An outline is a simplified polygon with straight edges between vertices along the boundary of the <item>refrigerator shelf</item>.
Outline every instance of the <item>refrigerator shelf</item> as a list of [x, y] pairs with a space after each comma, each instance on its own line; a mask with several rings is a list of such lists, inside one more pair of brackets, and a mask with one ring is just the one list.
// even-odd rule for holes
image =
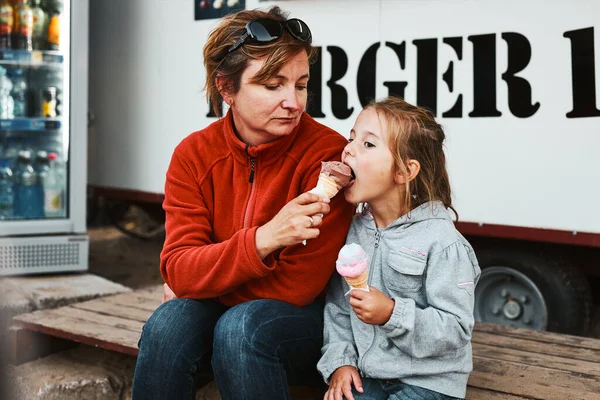
[[0, 119], [0, 132], [5, 131], [36, 131], [59, 130], [61, 127], [61, 120], [57, 119], [41, 118], [16, 118], [12, 119]]
[[36, 51], [18, 50], [2, 49], [0, 52], [0, 65], [5, 64], [30, 65], [35, 66], [40, 65], [44, 65], [48, 66], [53, 65], [62, 65], [64, 60], [63, 55], [58, 52], [52, 51]]

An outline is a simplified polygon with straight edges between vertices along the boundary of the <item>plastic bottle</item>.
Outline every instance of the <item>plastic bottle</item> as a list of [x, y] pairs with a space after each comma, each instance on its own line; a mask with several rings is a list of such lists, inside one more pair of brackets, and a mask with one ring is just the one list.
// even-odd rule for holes
[[36, 176], [36, 210], [45, 210], [45, 190], [47, 183], [49, 174], [50, 166], [50, 162], [46, 151], [37, 151], [34, 167], [34, 169]]
[[18, 0], [15, 7], [17, 16], [17, 23], [15, 39], [13, 44], [15, 49], [28, 50], [33, 50], [33, 29], [34, 25], [33, 20], [33, 12], [29, 4], [28, 0]]
[[7, 119], [14, 118], [14, 102], [12, 96], [10, 95], [12, 88], [12, 83], [6, 75], [6, 69], [0, 66], [0, 119]]
[[13, 173], [10, 167], [10, 160], [0, 160], [0, 220], [4, 220], [13, 219], [14, 214], [13, 205], [14, 207]]
[[60, 38], [61, 34], [60, 30], [61, 20], [61, 13], [63, 9], [63, 5], [62, 1], [54, 0], [46, 0], [47, 22], [47, 30], [46, 32], [47, 46], [49, 50], [60, 50]]
[[45, 50], [47, 46], [45, 31], [46, 25], [46, 14], [40, 6], [41, 0], [31, 0], [31, 7], [33, 15], [33, 50]]
[[47, 218], [55, 218], [66, 217], [66, 204], [65, 200], [66, 186], [66, 170], [63, 162], [58, 157], [56, 153], [48, 153], [49, 169], [44, 186], [44, 213]]
[[9, 75], [12, 85], [11, 95], [13, 99], [14, 109], [13, 113], [15, 118], [25, 117], [28, 115], [27, 98], [27, 83], [25, 78], [23, 74], [23, 70], [19, 68], [9, 71]]
[[37, 181], [35, 172], [31, 164], [31, 155], [29, 151], [20, 151], [17, 161], [17, 165], [14, 188], [14, 217], [26, 219], [38, 218], [43, 216], [43, 210], [40, 209], [37, 195], [36, 194], [36, 185]]
[[12, 6], [8, 0], [0, 0], [0, 48], [8, 49], [12, 48], [12, 37], [14, 26], [14, 10]]
[[7, 132], [7, 136], [2, 156], [1, 158], [10, 162], [10, 168], [14, 173], [16, 165], [18, 153], [22, 148], [21, 138], [17, 136], [11, 136], [11, 132]]
[[60, 50], [60, 33], [61, 35], [60, 29], [61, 13], [55, 12], [48, 15], [49, 19], [47, 41], [47, 45], [49, 50]]

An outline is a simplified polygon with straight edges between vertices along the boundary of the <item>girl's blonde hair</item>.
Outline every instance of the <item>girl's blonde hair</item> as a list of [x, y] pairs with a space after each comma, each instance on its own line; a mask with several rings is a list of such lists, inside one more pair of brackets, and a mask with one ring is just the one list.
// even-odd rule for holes
[[287, 62], [302, 51], [306, 52], [311, 62], [315, 56], [316, 50], [310, 44], [296, 39], [284, 28], [282, 36], [272, 42], [264, 43], [257, 43], [250, 40], [245, 41], [240, 47], [230, 53], [229, 50], [244, 33], [246, 24], [253, 19], [262, 18], [268, 18], [283, 22], [287, 21], [287, 15], [277, 6], [273, 6], [268, 11], [256, 10], [244, 10], [224, 17], [216, 28], [210, 33], [203, 52], [206, 75], [205, 88], [207, 99], [211, 102], [214, 114], [222, 117], [222, 106], [223, 98], [216, 84], [216, 77], [222, 77], [226, 85], [221, 89], [234, 93], [239, 92], [242, 73], [246, 69], [249, 60], [266, 58], [265, 64], [252, 79], [253, 83], [264, 84], [275, 76]]
[[458, 221], [458, 214], [452, 205], [451, 190], [443, 147], [445, 136], [443, 129], [435, 120], [434, 115], [427, 109], [409, 104], [401, 98], [393, 97], [388, 97], [382, 100], [370, 103], [367, 107], [375, 110], [380, 118], [384, 118], [387, 124], [389, 146], [394, 158], [395, 166], [406, 176], [410, 175], [406, 164], [410, 159], [417, 160], [420, 164], [420, 171], [414, 179], [407, 181], [406, 186], [404, 204], [405, 210], [411, 210], [426, 202], [438, 200], [442, 202], [446, 208], [452, 209]]

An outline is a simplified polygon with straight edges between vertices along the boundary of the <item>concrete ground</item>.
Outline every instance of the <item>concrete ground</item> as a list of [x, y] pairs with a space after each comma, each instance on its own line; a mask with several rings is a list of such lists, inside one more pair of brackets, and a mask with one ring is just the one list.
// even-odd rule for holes
[[[78, 399], [88, 400], [131, 399], [131, 384], [135, 362], [135, 358], [85, 346], [79, 347], [18, 366], [9, 370], [10, 381], [13, 386], [13, 394], [5, 398], [18, 399], [59, 399], [63, 400]], [[162, 283], [159, 268], [159, 256], [164, 237], [160, 235], [148, 241], [143, 241], [125, 235], [113, 227], [101, 227], [88, 230], [91, 239], [89, 272], [119, 284], [135, 289]], [[220, 399], [213, 381], [197, 392], [197, 400], [216, 400]], [[600, 307], [596, 307], [594, 325], [590, 336], [600, 338]], [[298, 392], [294, 399], [315, 399], [314, 395]]]
[[[134, 357], [87, 346], [81, 345], [72, 349], [52, 355], [8, 369], [8, 383], [4, 381], [5, 390], [9, 392], [3, 396], [3, 386], [0, 381], [0, 398], [19, 400], [40, 399], [55, 400], [88, 400], [131, 399], [131, 387], [135, 362]], [[122, 291], [141, 288], [162, 283], [158, 261], [164, 237], [160, 237], [147, 241], [132, 238], [111, 227], [101, 227], [89, 229], [90, 246], [89, 273], [97, 276], [87, 277], [87, 281], [95, 283], [99, 295], [107, 291], [100, 286], [100, 282], [115, 282], [111, 290]], [[216, 400], [220, 398], [213, 381], [197, 392], [197, 400]], [[19, 306], [18, 313], [46, 307], [36, 307], [33, 300], [15, 296], [9, 296], [15, 306]], [[25, 288], [19, 289], [18, 282], [29, 282], [27, 277], [5, 279], [4, 286], [15, 292], [31, 292]], [[42, 280], [83, 279], [77, 275], [41, 277]], [[71, 297], [76, 298], [77, 293], [63, 293], [59, 298]], [[37, 276], [34, 283], [27, 283], [31, 286], [41, 286]], [[38, 302], [45, 300], [38, 295], [30, 296]], [[63, 300], [58, 306], [72, 302]], [[78, 301], [90, 299], [85, 297]], [[52, 308], [53, 304], [45, 304]]]

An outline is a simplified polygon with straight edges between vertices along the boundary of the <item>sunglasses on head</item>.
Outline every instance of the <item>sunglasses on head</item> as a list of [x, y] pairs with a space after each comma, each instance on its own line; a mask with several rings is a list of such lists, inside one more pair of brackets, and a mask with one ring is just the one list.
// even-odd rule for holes
[[274, 19], [266, 18], [258, 18], [248, 22], [245, 27], [245, 32], [227, 52], [230, 53], [238, 48], [249, 38], [260, 43], [267, 43], [278, 39], [282, 35], [284, 27], [296, 39], [310, 44], [312, 40], [311, 32], [306, 23], [298, 19], [292, 19], [282, 22]]

